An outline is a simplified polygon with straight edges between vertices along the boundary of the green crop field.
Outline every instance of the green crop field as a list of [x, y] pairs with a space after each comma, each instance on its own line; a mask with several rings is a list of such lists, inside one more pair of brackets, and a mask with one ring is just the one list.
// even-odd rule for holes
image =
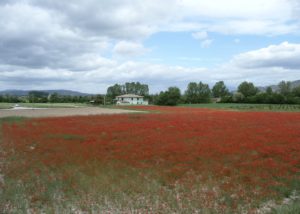
[[203, 104], [181, 104], [178, 106], [188, 107], [199, 108], [228, 109], [234, 110], [253, 111], [300, 111], [300, 105], [282, 104], [257, 104], [229, 103], [205, 103]]

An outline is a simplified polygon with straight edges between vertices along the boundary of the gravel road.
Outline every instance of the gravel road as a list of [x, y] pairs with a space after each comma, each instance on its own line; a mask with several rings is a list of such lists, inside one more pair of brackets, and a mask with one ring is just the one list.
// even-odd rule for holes
[[0, 110], [0, 118], [12, 116], [31, 117], [61, 117], [66, 116], [85, 115], [93, 115], [110, 114], [114, 114], [135, 113], [141, 113], [141, 111], [126, 110], [120, 109], [99, 108], [97, 107], [84, 107], [82, 108], [59, 108], [31, 109], [10, 109]]

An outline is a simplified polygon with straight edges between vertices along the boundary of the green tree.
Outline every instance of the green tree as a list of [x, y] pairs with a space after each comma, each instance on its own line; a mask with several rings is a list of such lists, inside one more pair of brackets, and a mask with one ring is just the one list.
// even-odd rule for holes
[[195, 82], [190, 82], [188, 85], [184, 95], [185, 95], [185, 101], [188, 103], [193, 103], [191, 104], [197, 103], [201, 103], [210, 102], [211, 92], [210, 88], [209, 88], [208, 84], [203, 84], [205, 83], [199, 82], [198, 84]]
[[59, 97], [58, 93], [54, 93], [50, 95], [49, 98], [49, 102], [53, 103], [57, 103], [62, 101], [60, 100]]
[[175, 87], [169, 87], [167, 91], [163, 92], [160, 92], [156, 101], [156, 104], [161, 105], [166, 105], [173, 106], [177, 105], [181, 97], [181, 93], [179, 88]]
[[273, 92], [272, 87], [268, 86], [266, 89], [266, 93], [269, 95], [271, 95]]
[[284, 96], [288, 96], [292, 91], [291, 84], [291, 82], [287, 81], [282, 81], [278, 84], [279, 92], [280, 94]]
[[103, 104], [104, 100], [104, 97], [102, 95], [98, 94], [98, 95], [91, 97], [91, 100], [95, 101], [94, 102], [94, 104], [100, 105], [98, 104]]
[[195, 104], [193, 103], [198, 103], [198, 84], [195, 82], [190, 82], [187, 87], [187, 90], [185, 92], [186, 102], [188, 103]]
[[253, 96], [257, 94], [258, 93], [258, 89], [254, 86], [254, 84], [250, 82], [245, 81], [241, 83], [238, 87], [238, 92], [242, 93], [245, 97]]
[[124, 94], [124, 91], [122, 85], [116, 84], [112, 86], [110, 86], [107, 90], [107, 97], [111, 99], [111, 100], [114, 99], [116, 98], [114, 97]]
[[242, 102], [243, 102], [243, 101], [245, 97], [243, 94], [244, 93], [239, 92], [235, 92], [232, 97], [232, 101], [235, 102], [239, 102], [237, 103]]
[[296, 86], [298, 87], [293, 88], [292, 92], [294, 96], [299, 97], [300, 97], [300, 86]]
[[46, 103], [48, 100], [48, 93], [41, 91], [31, 91], [28, 93], [29, 101], [29, 102], [34, 103], [32, 102], [41, 103]]
[[123, 85], [115, 84], [115, 85], [108, 87], [106, 97], [111, 100], [115, 99], [115, 97], [124, 94], [134, 94], [144, 96], [148, 96], [149, 94], [149, 88], [147, 84], [142, 84], [138, 82], [127, 82]]
[[129, 94], [134, 94], [138, 95], [145, 96], [149, 94], [149, 88], [147, 84], [142, 84], [139, 82], [130, 82], [132, 83], [127, 82], [123, 85], [124, 91], [124, 93]]
[[218, 81], [220, 82], [216, 82], [212, 89], [212, 91], [213, 97], [217, 98], [221, 98], [228, 95], [229, 93], [229, 92], [223, 81]]
[[205, 84], [201, 82], [199, 82], [198, 87], [198, 102], [201, 103], [210, 102], [211, 95], [211, 91], [208, 84]]

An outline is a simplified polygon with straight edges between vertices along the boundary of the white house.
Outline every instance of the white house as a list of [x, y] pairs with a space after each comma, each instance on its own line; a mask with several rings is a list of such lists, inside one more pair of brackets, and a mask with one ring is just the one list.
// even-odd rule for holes
[[117, 102], [115, 103], [118, 105], [148, 105], [148, 101], [144, 100], [144, 97], [142, 96], [137, 95], [133, 94], [123, 94], [125, 95], [117, 96], [116, 99]]

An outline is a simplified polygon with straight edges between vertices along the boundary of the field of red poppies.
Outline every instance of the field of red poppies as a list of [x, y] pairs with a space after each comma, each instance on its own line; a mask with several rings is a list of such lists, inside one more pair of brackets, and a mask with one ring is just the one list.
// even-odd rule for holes
[[26, 119], [13, 122], [3, 122], [2, 127], [1, 160], [6, 160], [2, 171], [6, 180], [2, 187], [1, 208], [7, 211], [16, 210], [47, 211], [54, 212], [58, 210], [97, 212], [129, 212], [168, 213], [173, 212], [190, 213], [198, 211], [223, 213], [230, 212], [257, 212], [269, 201], [280, 204], [283, 199], [297, 193], [300, 189], [300, 113], [266, 112], [245, 112], [177, 107], [136, 107], [137, 109], [151, 111], [147, 114], [133, 114], [35, 119]]

